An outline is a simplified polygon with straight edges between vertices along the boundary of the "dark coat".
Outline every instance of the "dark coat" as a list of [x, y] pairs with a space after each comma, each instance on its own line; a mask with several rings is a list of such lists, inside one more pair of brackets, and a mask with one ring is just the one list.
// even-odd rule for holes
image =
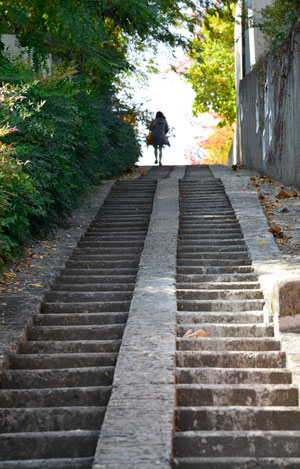
[[170, 145], [169, 141], [166, 135], [169, 129], [166, 119], [162, 118], [158, 118], [153, 121], [150, 127], [150, 128], [152, 132], [152, 145], [156, 145], [160, 146], [167, 145], [171, 146]]

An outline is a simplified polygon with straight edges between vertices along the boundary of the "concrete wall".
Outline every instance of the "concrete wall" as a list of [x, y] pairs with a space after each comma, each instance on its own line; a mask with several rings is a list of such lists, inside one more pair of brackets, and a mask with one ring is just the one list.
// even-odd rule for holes
[[293, 29], [288, 40], [283, 45], [277, 59], [270, 53], [263, 58], [258, 66], [240, 81], [238, 91], [237, 132], [237, 160], [243, 163], [247, 167], [256, 169], [287, 184], [300, 188], [300, 134], [299, 130], [300, 108], [300, 27], [299, 22]]
[[[25, 48], [21, 47], [17, 39], [15, 34], [1, 34], [1, 41], [4, 45], [5, 51], [8, 56], [11, 60], [18, 59], [22, 60], [23, 63], [30, 65], [32, 62], [30, 56]], [[51, 72], [52, 64], [52, 59], [50, 55], [46, 61], [46, 67], [43, 67], [42, 72], [45, 77]]]
[[[244, 116], [238, 114], [243, 112], [244, 105], [248, 106], [249, 102], [241, 106], [239, 89], [241, 81], [252, 71], [259, 60], [266, 52], [267, 46], [264, 37], [259, 29], [251, 27], [252, 21], [259, 23], [261, 18], [260, 14], [260, 10], [272, 2], [272, 0], [239, 0], [236, 6], [235, 15], [235, 63], [236, 93], [237, 121]], [[228, 165], [236, 164], [241, 162], [240, 157], [241, 136], [239, 126], [237, 126], [234, 140], [231, 151], [228, 158]], [[242, 22], [242, 13], [246, 14], [246, 21]]]

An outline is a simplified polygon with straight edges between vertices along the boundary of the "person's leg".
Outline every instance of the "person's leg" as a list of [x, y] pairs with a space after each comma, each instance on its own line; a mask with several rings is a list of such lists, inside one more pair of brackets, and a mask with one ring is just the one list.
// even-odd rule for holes
[[157, 145], [154, 145], [155, 160], [154, 164], [157, 164], [158, 160], [157, 162], [157, 155], [158, 157], [157, 152]]
[[163, 146], [159, 146], [159, 165], [162, 165], [161, 161], [162, 159], [162, 150]]

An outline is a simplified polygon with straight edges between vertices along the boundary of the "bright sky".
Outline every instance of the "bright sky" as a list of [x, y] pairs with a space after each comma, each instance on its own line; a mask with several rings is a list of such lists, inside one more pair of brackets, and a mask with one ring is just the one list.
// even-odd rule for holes
[[[145, 108], [152, 112], [154, 117], [157, 111], [162, 111], [166, 117], [169, 125], [175, 128], [175, 136], [170, 137], [170, 141], [171, 147], [164, 147], [163, 154], [162, 163], [168, 165], [173, 165], [188, 164], [188, 161], [184, 157], [185, 152], [190, 149], [197, 153], [198, 147], [197, 148], [195, 137], [206, 137], [211, 133], [211, 129], [207, 130], [201, 126], [214, 126], [215, 120], [208, 114], [203, 114], [195, 119], [192, 114], [192, 105], [194, 97], [194, 93], [190, 84], [177, 74], [173, 72], [166, 73], [170, 68], [170, 63], [177, 64], [184, 59], [182, 50], [176, 51], [176, 59], [174, 60], [171, 55], [165, 47], [161, 47], [159, 51], [159, 74], [152, 75], [147, 88], [135, 88], [134, 97], [137, 102], [143, 102]], [[142, 150], [143, 155], [138, 162], [139, 165], [154, 165], [154, 150], [152, 146], [147, 147], [145, 143]]]

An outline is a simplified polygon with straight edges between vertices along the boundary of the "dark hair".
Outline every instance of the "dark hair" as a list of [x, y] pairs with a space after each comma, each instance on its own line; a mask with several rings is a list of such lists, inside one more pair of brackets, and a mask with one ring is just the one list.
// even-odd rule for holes
[[158, 118], [162, 118], [166, 119], [166, 118], [163, 113], [159, 111], [159, 112], [156, 113], [156, 120]]

